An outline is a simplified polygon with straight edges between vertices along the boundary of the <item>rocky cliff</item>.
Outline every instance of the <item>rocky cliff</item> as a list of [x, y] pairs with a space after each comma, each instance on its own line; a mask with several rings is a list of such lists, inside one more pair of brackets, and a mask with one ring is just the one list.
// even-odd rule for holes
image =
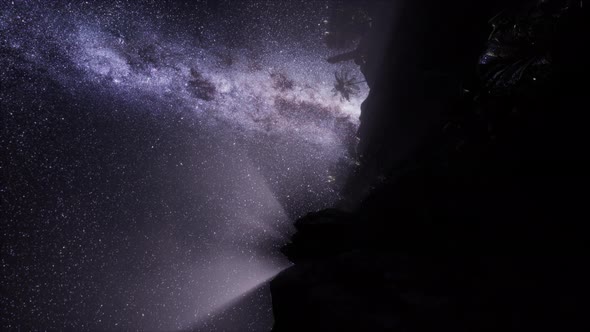
[[585, 257], [583, 253], [588, 233], [587, 189], [590, 185], [587, 120], [587, 51], [584, 45], [588, 30], [582, 1], [549, 1], [513, 3], [489, 2], [477, 4], [461, 1], [401, 1], [387, 13], [382, 8], [373, 17], [373, 27], [364, 38], [362, 67], [372, 89], [362, 108], [359, 151], [361, 166], [348, 185], [349, 198], [337, 208], [311, 213], [295, 223], [297, 231], [283, 251], [294, 264], [271, 282], [276, 331], [588, 331]]

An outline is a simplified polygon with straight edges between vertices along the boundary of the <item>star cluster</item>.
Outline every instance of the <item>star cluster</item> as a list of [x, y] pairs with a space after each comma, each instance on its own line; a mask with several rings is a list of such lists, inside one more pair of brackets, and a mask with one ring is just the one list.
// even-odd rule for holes
[[330, 65], [324, 60], [331, 54], [321, 42], [322, 29], [333, 5], [331, 1], [254, 2], [218, 1], [15, 1], [2, 1], [0, 18], [0, 162], [2, 292], [0, 299], [2, 329], [104, 330], [165, 330], [188, 329], [220, 312], [244, 312], [225, 309], [256, 288], [256, 300], [248, 299], [245, 310], [258, 324], [234, 323], [254, 331], [272, 323], [269, 299], [261, 284], [287, 265], [278, 250], [289, 234], [292, 219], [311, 210], [327, 207], [338, 198], [339, 179], [346, 175], [354, 162], [350, 155], [365, 87], [348, 101], [333, 92], [334, 71], [346, 70], [358, 74], [352, 64]]

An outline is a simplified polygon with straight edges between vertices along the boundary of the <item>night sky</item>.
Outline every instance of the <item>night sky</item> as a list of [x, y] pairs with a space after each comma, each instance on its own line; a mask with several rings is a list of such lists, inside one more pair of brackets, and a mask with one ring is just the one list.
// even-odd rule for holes
[[[347, 100], [333, 92], [334, 71], [346, 70], [363, 79], [353, 63], [332, 65], [324, 60], [335, 53], [321, 41], [331, 12], [337, 4], [330, 1], [16, 1], [0, 1], [0, 210], [1, 234], [0, 330], [136, 330], [159, 331], [190, 330], [222, 312], [236, 331], [259, 330], [264, 322], [270, 328], [272, 315], [266, 281], [289, 265], [278, 250], [292, 232], [292, 221], [307, 212], [331, 206], [337, 199], [346, 175], [356, 162], [348, 154], [357, 128], [360, 105], [368, 90], [363, 83], [358, 94]], [[260, 322], [257, 326], [244, 325], [243, 316]], [[247, 298], [238, 310], [229, 307]]]

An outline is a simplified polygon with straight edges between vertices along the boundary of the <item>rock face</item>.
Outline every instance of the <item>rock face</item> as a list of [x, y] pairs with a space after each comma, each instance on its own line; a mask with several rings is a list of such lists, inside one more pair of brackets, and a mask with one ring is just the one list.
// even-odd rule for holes
[[[489, 40], [488, 19], [507, 5], [493, 2], [478, 7], [462, 0], [448, 1], [401, 1], [394, 14], [382, 13], [383, 17], [397, 17], [388, 41], [367, 34], [366, 59], [376, 59], [385, 53], [378, 71], [371, 61], [360, 65], [371, 80], [371, 92], [362, 109], [361, 146], [361, 166], [348, 189], [350, 194], [367, 192], [347, 200], [348, 207], [311, 213], [295, 223], [297, 232], [283, 251], [294, 264], [271, 282], [276, 332], [299, 331], [587, 331], [588, 292], [585, 286], [589, 278], [583, 254], [588, 235], [587, 189], [590, 183], [588, 146], [590, 139], [587, 110], [588, 68], [581, 45], [588, 30], [581, 1], [548, 1], [514, 4], [499, 17], [504, 28]], [[549, 61], [524, 63], [540, 54]], [[504, 88], [492, 92], [489, 86]], [[541, 40], [542, 47], [530, 46]], [[536, 75], [544, 75], [537, 85]], [[375, 26], [382, 24], [375, 15]]]

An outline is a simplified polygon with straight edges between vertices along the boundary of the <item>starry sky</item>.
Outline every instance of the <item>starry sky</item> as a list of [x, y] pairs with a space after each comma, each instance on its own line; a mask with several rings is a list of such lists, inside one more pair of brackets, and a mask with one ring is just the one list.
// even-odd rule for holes
[[278, 251], [292, 232], [292, 220], [308, 212], [332, 205], [355, 162], [351, 155], [362, 101], [367, 95], [367, 86], [360, 82], [359, 92], [348, 100], [333, 92], [334, 72], [344, 70], [363, 80], [354, 63], [330, 64], [324, 60], [336, 52], [327, 48], [322, 39], [331, 11], [340, 4], [333, 1], [85, 1], [1, 0], [0, 5], [0, 208], [1, 235], [0, 324], [2, 330], [46, 329], [72, 331], [144, 330], [149, 331], [214, 330], [216, 316], [231, 322], [234, 331], [261, 331], [273, 325], [267, 281], [289, 264]]

